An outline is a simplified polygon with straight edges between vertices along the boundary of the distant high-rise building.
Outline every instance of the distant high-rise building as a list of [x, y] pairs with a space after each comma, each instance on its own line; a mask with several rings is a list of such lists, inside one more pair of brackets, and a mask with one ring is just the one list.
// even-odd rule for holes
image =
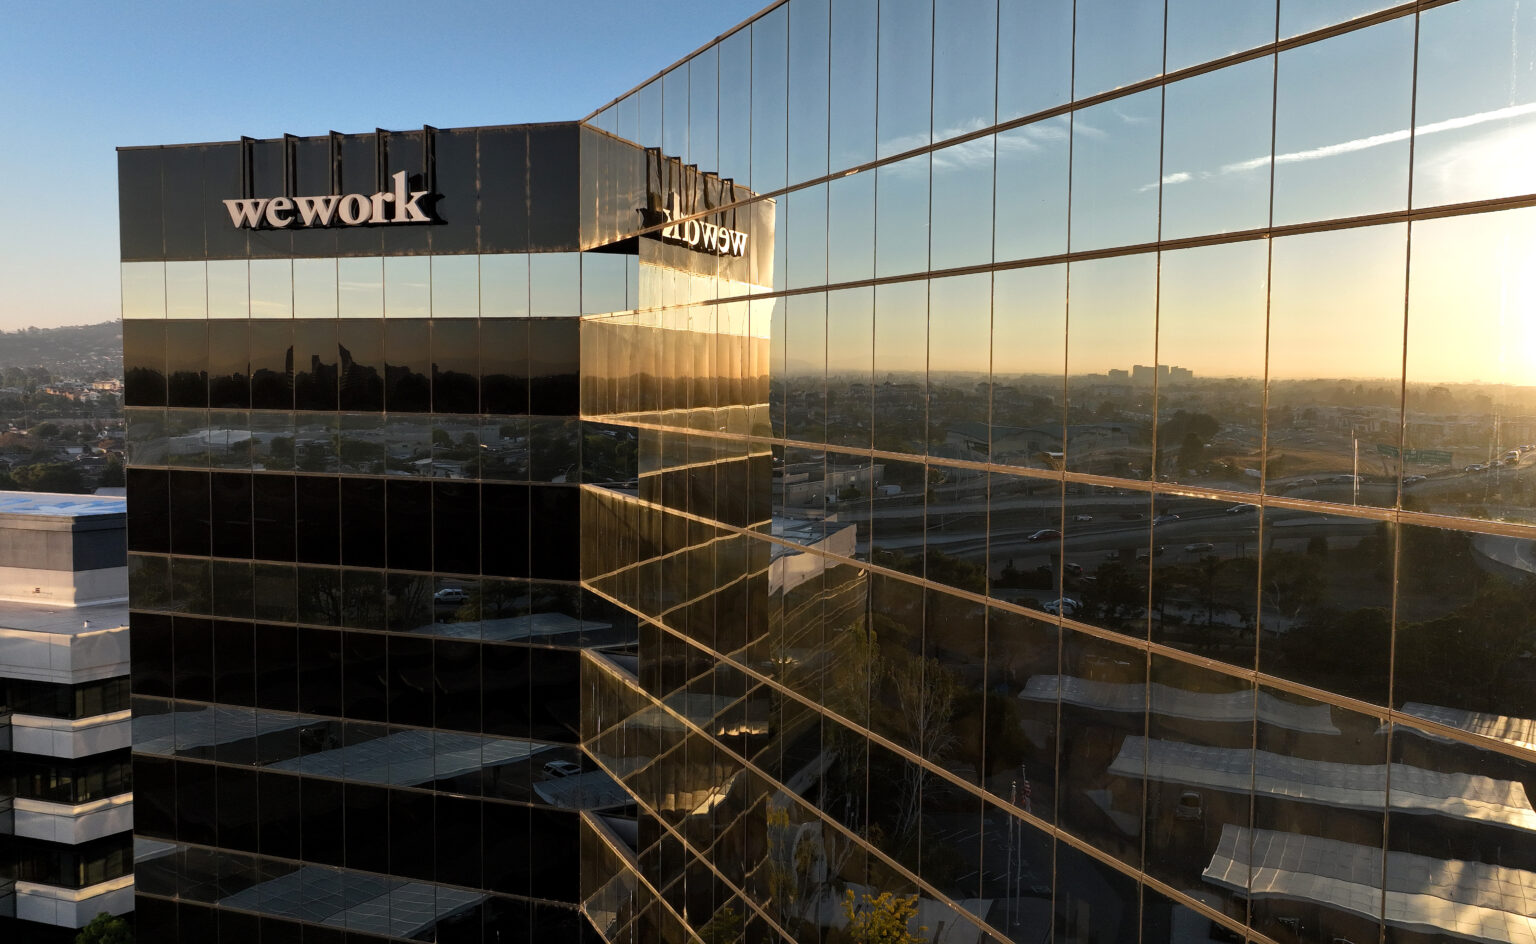
[[256, 140], [120, 152], [135, 687], [139, 926], [142, 940], [845, 942], [864, 911], [911, 907], [911, 933], [944, 943], [1517, 941], [1531, 936], [1536, 816], [1536, 509], [1536, 385], [1522, 320], [1536, 235], [1526, 127], [1536, 12], [1516, 0], [1383, 5], [1123, 3], [953, 4], [787, 0], [577, 123]]
[[123, 498], [0, 491], [0, 940], [43, 944], [73, 942], [78, 930], [102, 912], [120, 915], [133, 910], [132, 842], [133, 808], [130, 768], [129, 668], [126, 554]]

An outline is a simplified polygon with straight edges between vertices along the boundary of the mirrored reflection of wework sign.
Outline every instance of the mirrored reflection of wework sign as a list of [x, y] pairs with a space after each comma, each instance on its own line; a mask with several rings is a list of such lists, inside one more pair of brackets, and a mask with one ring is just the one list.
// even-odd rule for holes
[[679, 194], [674, 191], [668, 195], [667, 204], [660, 210], [665, 224], [657, 235], [662, 241], [685, 246], [699, 251], [738, 257], [745, 255], [747, 233], [697, 219], [680, 222], [673, 222], [686, 214], [680, 208]]
[[395, 223], [428, 223], [434, 220], [420, 203], [431, 191], [408, 191], [406, 171], [399, 171], [392, 176], [393, 188], [368, 195], [362, 194], [234, 199], [222, 200], [236, 228], [266, 228], [350, 226]]

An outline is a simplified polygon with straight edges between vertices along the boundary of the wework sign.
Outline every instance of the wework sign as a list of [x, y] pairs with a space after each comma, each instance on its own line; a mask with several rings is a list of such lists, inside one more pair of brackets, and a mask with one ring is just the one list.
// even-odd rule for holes
[[685, 246], [699, 251], [739, 257], [744, 255], [747, 239], [747, 233], [697, 219], [680, 222], [673, 222], [679, 217], [685, 215], [679, 208], [679, 195], [673, 191], [661, 212], [666, 223], [659, 233], [659, 238], [663, 241]]
[[235, 227], [257, 229], [266, 228], [352, 226], [362, 225], [433, 222], [431, 215], [419, 204], [431, 191], [408, 191], [406, 171], [399, 171], [392, 176], [393, 188], [368, 195], [359, 193], [340, 195], [230, 199], [222, 200]]

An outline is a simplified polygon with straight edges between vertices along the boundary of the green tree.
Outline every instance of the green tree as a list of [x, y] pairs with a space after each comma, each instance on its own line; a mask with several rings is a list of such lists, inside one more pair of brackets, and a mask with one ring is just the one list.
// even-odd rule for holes
[[86, 491], [79, 469], [67, 463], [38, 463], [15, 470], [13, 477], [18, 488], [29, 491], [46, 492], [81, 493]]
[[100, 485], [107, 487], [122, 487], [125, 483], [124, 469], [120, 456], [113, 454], [108, 456], [104, 468]]
[[50, 422], [45, 422], [39, 424], [30, 431], [31, 435], [44, 439], [51, 439], [59, 437], [60, 433], [60, 429], [57, 424]]
[[910, 929], [910, 924], [917, 915], [917, 896], [895, 896], [886, 891], [874, 897], [866, 893], [856, 896], [851, 889], [845, 895], [842, 906], [848, 920], [847, 931], [851, 944], [923, 944], [927, 928], [920, 926], [915, 934]]
[[79, 931], [75, 939], [75, 944], [133, 944], [134, 939], [131, 924], [122, 917], [113, 916], [105, 912], [101, 912]]

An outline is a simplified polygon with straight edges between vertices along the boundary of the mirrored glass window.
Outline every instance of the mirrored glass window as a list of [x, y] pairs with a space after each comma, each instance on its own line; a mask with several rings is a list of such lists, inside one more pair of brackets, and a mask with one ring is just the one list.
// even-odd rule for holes
[[1076, 0], [1075, 9], [1073, 97], [1080, 99], [1156, 76], [1162, 72], [1165, 10], [1163, 0]]
[[1153, 89], [1078, 111], [1072, 117], [1071, 247], [1074, 251], [1154, 241], [1157, 237], [1161, 139], [1160, 128], [1162, 89]]
[[775, 246], [775, 251], [786, 254], [786, 276], [788, 289], [821, 285], [827, 283], [827, 185], [819, 184], [785, 195], [779, 203], [782, 223], [786, 230], [783, 244]]
[[921, 154], [899, 162], [882, 166], [876, 170], [875, 254], [876, 276], [883, 276], [922, 271], [928, 268], [928, 230], [930, 154]]
[[1268, 448], [1264, 486], [1269, 493], [1350, 504], [1394, 505], [1398, 486], [1394, 456], [1401, 437], [1402, 351], [1406, 265], [1406, 225], [1389, 225], [1276, 239], [1272, 245], [1268, 370]]
[[1536, 85], [1528, 79], [1536, 70], [1536, 7], [1508, 0], [1454, 5], [1421, 13], [1414, 122], [1413, 205], [1422, 206], [1477, 200], [1536, 191], [1536, 166], [1529, 158], [1536, 135]]
[[789, 8], [788, 181], [790, 185], [827, 174], [829, 85], [829, 0], [796, 0]]
[[215, 260], [208, 263], [208, 295], [209, 317], [217, 319], [250, 317], [249, 298], [249, 263], [244, 260]]
[[[929, 296], [930, 326], [928, 342], [928, 455], [982, 462], [988, 459], [987, 432], [989, 412], [988, 391], [992, 310], [992, 274], [984, 273], [931, 280]], [[944, 471], [944, 480], [950, 487], [939, 491], [957, 505], [984, 492], [985, 482], [958, 468]]]
[[1069, 101], [1072, 93], [1072, 56], [1073, 0], [1045, 0], [1035, 3], [998, 2], [998, 46], [1003, 53], [997, 58], [997, 121], [1005, 121], [1031, 114]]
[[788, 5], [783, 5], [752, 22], [751, 26], [752, 48], [751, 144], [752, 158], [751, 189], [760, 194], [784, 188], [786, 181], [786, 124], [788, 112], [787, 86], [788, 80]]
[[992, 216], [993, 200], [994, 137], [989, 136], [939, 150], [932, 154], [932, 185], [930, 266], [935, 269], [982, 264], [991, 261], [993, 236]]
[[873, 344], [873, 289], [866, 287], [827, 293], [827, 441], [832, 444], [868, 449], [871, 443], [871, 427]]
[[876, 73], [878, 0], [830, 0], [829, 170], [836, 171], [867, 162], [875, 157]]
[[1536, 349], [1536, 326], [1528, 314], [1535, 310], [1536, 210], [1518, 210], [1413, 223], [1407, 349], [1407, 418], [1401, 463], [1403, 507], [1409, 510], [1526, 522], [1536, 521], [1530, 499], [1530, 465], [1536, 462], [1536, 432], [1524, 418], [1536, 414], [1536, 384], [1529, 352]]
[[1143, 390], [1155, 382], [1157, 389], [1157, 479], [1256, 492], [1262, 460], [1268, 247], [1262, 240], [1162, 253], [1160, 267], [1156, 375], [1144, 371], [1129, 378], [1131, 386]]
[[[288, 318], [294, 315], [294, 261], [283, 259], [257, 259], [250, 262], [250, 301], [251, 317], [268, 318]], [[311, 317], [334, 317], [334, 303]], [[331, 267], [332, 260], [323, 260], [321, 268], [327, 269]]]
[[1149, 478], [1152, 443], [1148, 409], [1152, 395], [1151, 383], [1139, 388], [1125, 383], [1127, 372], [1134, 378], [1156, 363], [1157, 255], [1141, 254], [1071, 264], [1070, 271], [1071, 289], [1068, 326], [1068, 400], [1066, 456], [1068, 470], [1141, 479]]
[[689, 93], [689, 143], [688, 162], [696, 164], [703, 171], [718, 171], [718, 46], [712, 46], [691, 59], [689, 65], [690, 86]]
[[167, 317], [174, 319], [199, 319], [207, 317], [207, 283], [206, 262], [169, 262], [165, 264], [165, 292]]
[[933, 15], [933, 0], [880, 0], [878, 30], [879, 37], [876, 124], [878, 139], [877, 157], [885, 157], [927, 145], [931, 140], [931, 114]]
[[1067, 266], [1057, 265], [1007, 270], [994, 273], [993, 291], [990, 458], [995, 463], [1061, 470], [1065, 391]]
[[874, 410], [875, 422], [874, 448], [923, 454], [926, 435], [926, 372], [928, 321], [927, 281], [917, 281], [875, 286], [874, 356], [875, 396]]
[[431, 288], [431, 313], [433, 318], [473, 318], [479, 316], [479, 257], [475, 255], [442, 255], [431, 257], [430, 266]]
[[1272, 132], [1271, 109], [1274, 59], [1265, 57], [1167, 85], [1164, 120], [1161, 237], [1167, 239], [1263, 227], [1269, 218], [1269, 151]]
[[158, 262], [141, 263], [123, 263], [121, 267], [122, 303], [123, 317], [127, 319], [148, 318], [162, 319], [166, 317], [165, 300], [165, 264]]
[[1405, 17], [1285, 51], [1279, 57], [1276, 96], [1273, 223], [1280, 224], [1384, 212], [1405, 207], [1408, 199], [1409, 124], [1411, 119], [1414, 18]]
[[827, 282], [834, 283], [871, 278], [874, 272], [874, 234], [876, 173], [867, 172], [832, 180], [827, 185], [827, 223], [826, 236], [827, 262]]
[[409, 257], [391, 256], [384, 259], [384, 315], [388, 318], [426, 318], [431, 316], [431, 298], [430, 257], [420, 256]]
[[504, 254], [483, 255], [479, 257], [480, 298], [481, 316], [486, 318], [497, 317], [526, 317], [528, 313], [529, 295], [528, 273], [529, 267], [529, 254], [510, 253]]
[[997, 72], [998, 38], [997, 34], [998, 0], [937, 0], [934, 19], [933, 136], [936, 142], [987, 127], [994, 119]]
[[383, 259], [379, 257], [360, 257], [356, 258], [342, 258], [337, 261], [338, 307], [339, 316], [343, 318], [381, 318], [384, 314]]
[[338, 259], [295, 259], [292, 263], [293, 291], [292, 312], [296, 317], [333, 318], [338, 314]]
[[573, 252], [556, 253], [535, 253], [529, 255], [530, 313], [534, 316], [578, 316], [581, 311], [581, 254]]
[[1071, 132], [1071, 117], [1060, 116], [999, 133], [996, 137], [996, 159], [994, 242], [994, 258], [999, 261], [1063, 253], [1067, 248], [1067, 235]]

